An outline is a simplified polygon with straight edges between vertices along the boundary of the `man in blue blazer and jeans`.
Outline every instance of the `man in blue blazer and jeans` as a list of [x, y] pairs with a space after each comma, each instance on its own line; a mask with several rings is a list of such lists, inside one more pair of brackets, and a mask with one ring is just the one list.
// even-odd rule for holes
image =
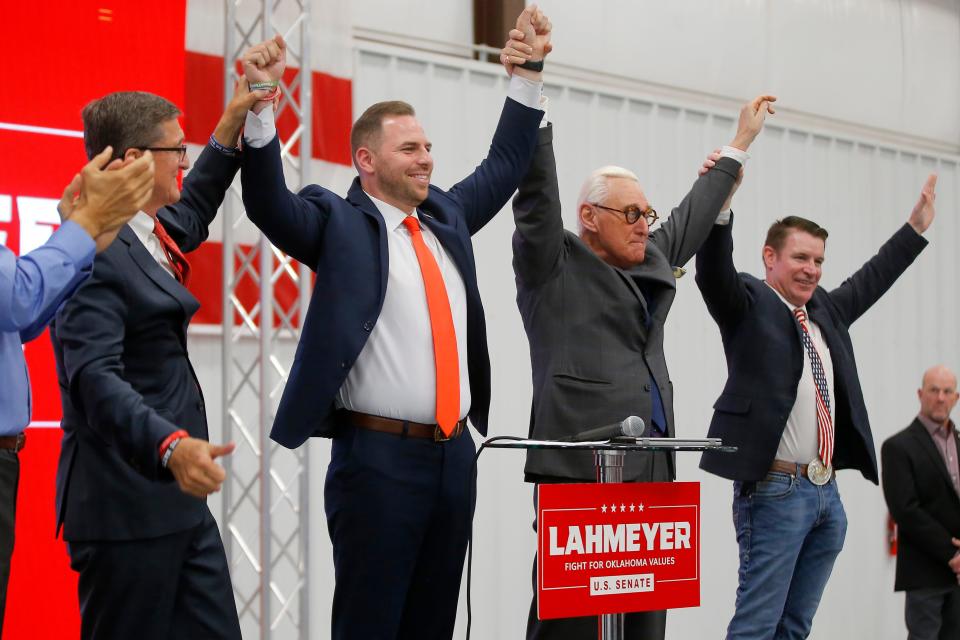
[[[275, 245], [316, 271], [316, 283], [293, 365], [270, 436], [288, 448], [300, 447], [311, 435], [334, 438], [325, 487], [325, 508], [333, 547], [336, 578], [332, 620], [332, 638], [451, 638], [453, 631], [471, 510], [471, 464], [475, 449], [465, 427], [467, 416], [481, 434], [486, 434], [490, 392], [490, 368], [471, 237], [501, 210], [525, 173], [532, 156], [543, 114], [540, 105], [542, 59], [549, 48], [550, 22], [534, 7], [528, 7], [516, 22], [530, 44], [521, 52], [532, 68], [515, 72], [489, 153], [472, 174], [445, 191], [429, 184], [433, 165], [431, 145], [409, 104], [394, 101], [372, 105], [354, 124], [350, 141], [358, 175], [345, 199], [315, 184], [294, 195], [285, 186], [272, 111], [262, 106], [247, 115], [242, 173], [243, 197], [249, 217]], [[280, 79], [285, 62], [284, 43], [279, 36], [245, 58], [245, 72], [249, 80], [268, 83]]]
[[717, 402], [708, 434], [738, 448], [736, 455], [709, 451], [702, 456], [701, 468], [734, 481], [733, 515], [740, 552], [739, 584], [734, 615], [727, 632], [727, 639], [794, 639], [807, 637], [822, 594], [844, 540], [847, 521], [838, 491], [834, 469], [855, 468], [874, 484], [878, 480], [876, 456], [848, 330], [893, 284], [928, 243], [921, 235], [933, 221], [935, 176], [930, 176], [908, 220], [866, 264], [831, 292], [819, 288], [827, 231], [813, 222], [793, 215], [771, 225], [762, 252], [765, 280], [737, 272], [732, 259], [731, 220], [719, 220], [697, 255], [697, 284], [720, 330], [730, 375]]

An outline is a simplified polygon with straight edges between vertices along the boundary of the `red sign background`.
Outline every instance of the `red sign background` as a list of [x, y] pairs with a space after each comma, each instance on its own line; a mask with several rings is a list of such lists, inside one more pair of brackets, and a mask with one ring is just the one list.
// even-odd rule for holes
[[560, 484], [539, 486], [538, 509], [538, 618], [546, 619], [700, 606], [699, 519], [699, 483], [624, 483], [620, 484]]

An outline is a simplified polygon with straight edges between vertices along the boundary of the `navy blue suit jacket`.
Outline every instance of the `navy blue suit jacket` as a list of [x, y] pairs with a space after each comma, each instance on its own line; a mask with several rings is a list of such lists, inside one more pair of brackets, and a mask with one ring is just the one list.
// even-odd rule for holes
[[[314, 184], [295, 194], [286, 190], [277, 138], [262, 149], [246, 148], [241, 176], [246, 213], [277, 247], [316, 271], [316, 282], [293, 365], [271, 430], [271, 438], [290, 449], [301, 445], [309, 436], [335, 436], [334, 403], [337, 394], [377, 322], [386, 291], [388, 267], [387, 237], [383, 217], [355, 179], [346, 199]], [[474, 426], [485, 435], [490, 398], [490, 370], [484, 316], [478, 289], [475, 262], [470, 237], [479, 230], [503, 207], [524, 175], [532, 157], [543, 111], [527, 107], [507, 98], [487, 158], [466, 178], [446, 192], [430, 185], [428, 198], [418, 207], [424, 223], [432, 230], [458, 267], [466, 288], [468, 364], [472, 402], [469, 415]]]
[[[158, 264], [129, 227], [124, 226], [115, 242], [95, 259], [92, 276], [62, 308], [51, 331], [63, 408], [63, 440], [57, 475], [58, 526], [63, 523], [65, 540], [119, 540], [153, 538], [199, 525], [207, 508], [205, 501], [184, 494], [159, 463], [158, 448], [163, 439], [178, 429], [185, 429], [194, 437], [208, 439], [204, 400], [187, 352], [186, 328], [200, 305], [193, 295]], [[207, 236], [209, 227], [240, 164], [207, 146], [184, 181], [181, 201], [158, 212], [164, 227], [184, 252], [195, 250]]]
[[[762, 479], [771, 466], [795, 399], [804, 364], [799, 325], [790, 310], [766, 283], [750, 275], [736, 272], [732, 256], [732, 224], [716, 225], [697, 255], [697, 282], [711, 315], [719, 326], [727, 362], [728, 378], [722, 394], [714, 405], [715, 412], [709, 428], [709, 437], [722, 439], [724, 444], [738, 447], [738, 453], [704, 452], [700, 466], [705, 470], [733, 480], [754, 481]], [[877, 301], [920, 253], [928, 242], [906, 224], [891, 237], [870, 260], [838, 287], [830, 292], [818, 287], [806, 306], [811, 320], [818, 324], [830, 351], [834, 373], [835, 446], [833, 464], [836, 469], [857, 468], [870, 481], [878, 483], [876, 454], [848, 328]]]

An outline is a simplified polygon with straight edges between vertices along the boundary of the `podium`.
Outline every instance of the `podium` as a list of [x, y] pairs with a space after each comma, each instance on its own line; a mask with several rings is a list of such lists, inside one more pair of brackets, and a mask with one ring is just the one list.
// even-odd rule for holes
[[[525, 439], [510, 437], [493, 437], [484, 442], [482, 448], [525, 449], [590, 450], [594, 451], [594, 458], [597, 483], [611, 484], [623, 482], [623, 467], [626, 454], [632, 451], [698, 451], [713, 450], [725, 452], [736, 452], [736, 447], [724, 446], [719, 438], [696, 439], [645, 437], [618, 437], [610, 440], [581, 442], [566, 442]], [[624, 636], [624, 612], [617, 613], [605, 613], [598, 616], [598, 640], [622, 640]], [[544, 556], [538, 553], [538, 563], [544, 562]], [[538, 530], [542, 530], [543, 524], [541, 520]]]

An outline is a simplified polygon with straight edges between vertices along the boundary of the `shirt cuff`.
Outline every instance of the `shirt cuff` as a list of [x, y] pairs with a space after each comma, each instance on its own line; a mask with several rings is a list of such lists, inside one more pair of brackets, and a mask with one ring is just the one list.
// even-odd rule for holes
[[47, 244], [58, 247], [71, 257], [78, 270], [83, 270], [91, 265], [95, 256], [96, 244], [93, 238], [77, 223], [67, 220], [49, 238]]
[[549, 124], [549, 113], [548, 115], [549, 102], [547, 96], [541, 94], [540, 100], [540, 104], [539, 108], [544, 112], [540, 124], [540, 128], [546, 128]]
[[520, 76], [515, 73], [511, 78], [508, 90], [508, 97], [523, 105], [533, 109], [542, 109], [541, 105], [542, 89], [542, 82], [536, 82]]
[[738, 161], [743, 167], [751, 156], [747, 152], [731, 146], [723, 146], [720, 155], [722, 157], [728, 157]]
[[259, 114], [252, 111], [248, 111], [246, 118], [243, 135], [245, 144], [254, 148], [261, 148], [266, 146], [276, 135], [275, 116], [272, 105], [261, 110]]
[[717, 225], [725, 226], [730, 224], [732, 213], [732, 209], [726, 209], [718, 213], [715, 223]]

